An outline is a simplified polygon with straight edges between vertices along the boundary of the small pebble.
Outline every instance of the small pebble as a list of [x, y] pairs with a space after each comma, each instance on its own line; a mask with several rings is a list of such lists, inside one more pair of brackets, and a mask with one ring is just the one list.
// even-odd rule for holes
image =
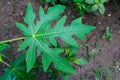
[[120, 34], [120, 31], [117, 32]]
[[21, 12], [20, 15], [23, 16], [23, 12]]
[[98, 24], [101, 24], [101, 22], [98, 22]]
[[70, 10], [68, 13], [68, 16], [70, 16], [71, 12]]
[[11, 5], [11, 2], [8, 2], [9, 5]]
[[106, 15], [110, 17], [112, 15], [110, 14]]
[[120, 71], [120, 67], [118, 70]]

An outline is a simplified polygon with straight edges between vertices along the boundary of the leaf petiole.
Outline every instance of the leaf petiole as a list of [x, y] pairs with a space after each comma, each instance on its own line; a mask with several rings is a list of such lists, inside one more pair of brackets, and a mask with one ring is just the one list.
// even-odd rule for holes
[[7, 63], [3, 61], [2, 62], [2, 63], [8, 66], [9, 67], [11, 66]]
[[0, 45], [2, 43], [6, 43], [16, 41], [21, 40], [27, 38], [25, 37], [19, 37], [21, 38], [9, 39], [11, 40], [0, 41]]

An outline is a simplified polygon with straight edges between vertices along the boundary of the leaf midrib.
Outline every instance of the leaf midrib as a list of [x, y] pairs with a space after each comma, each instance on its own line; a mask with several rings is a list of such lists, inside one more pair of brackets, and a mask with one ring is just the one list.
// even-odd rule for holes
[[[81, 31], [77, 29], [72, 29], [74, 30], [66, 30], [58, 32], [53, 32], [41, 34], [35, 35], [35, 37], [46, 36], [50, 35], [63, 33], [66, 32], [70, 32], [77, 31]], [[74, 34], [73, 32], [72, 34]]]
[[[55, 61], [56, 59], [55, 63], [57, 61], [58, 62], [64, 66], [69, 67], [67, 66], [61, 62], [62, 61], [58, 59], [60, 58], [57, 58], [51, 54], [49, 53], [48, 53]], [[53, 60], [52, 59], [52, 61], [53, 61]]]
[[50, 52], [50, 51], [45, 49], [45, 48], [36, 37], [35, 39], [46, 52], [48, 55], [52, 57], [52, 59], [57, 60], [55, 61], [51, 60], [54, 62], [56, 62], [56, 61], [63, 65], [64, 66], [69, 67], [64, 64], [65, 63], [60, 62], [62, 61], [57, 58], [55, 57], [57, 56], [53, 56]]
[[43, 49], [44, 50], [46, 51], [44, 52], [48, 52], [50, 51], [46, 49], [37, 38], [34, 38], [39, 44]]

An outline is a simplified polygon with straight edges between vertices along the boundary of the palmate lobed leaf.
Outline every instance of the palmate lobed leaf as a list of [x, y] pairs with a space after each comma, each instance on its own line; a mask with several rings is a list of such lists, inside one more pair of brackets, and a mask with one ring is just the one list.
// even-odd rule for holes
[[[24, 61], [26, 54], [22, 54], [18, 56], [15, 60], [10, 62], [10, 64], [9, 64], [10, 66], [6, 68], [4, 74], [2, 76], [0, 76], [0, 80], [35, 80], [35, 78], [33, 76], [34, 75], [34, 72], [26, 73], [26, 66], [25, 66], [25, 61]], [[34, 78], [34, 79], [33, 79]]]
[[55, 68], [64, 72], [76, 73], [75, 72], [75, 71], [68, 61], [64, 58], [59, 56], [59, 54], [63, 52], [63, 50], [59, 48], [50, 48], [50, 46], [51, 44], [55, 46], [57, 46], [57, 42], [55, 39], [55, 37], [59, 37], [60, 38], [66, 43], [72, 46], [78, 47], [78, 44], [74, 38], [72, 38], [72, 35], [76, 35], [79, 38], [83, 40], [87, 40], [86, 39], [85, 35], [91, 32], [94, 28], [93, 26], [85, 25], [82, 24], [81, 18], [79, 18], [73, 21], [72, 22], [71, 24], [65, 27], [64, 24], [66, 20], [66, 16], [63, 16], [56, 24], [52, 29], [51, 27], [51, 23], [49, 23], [53, 20], [55, 20], [60, 17], [60, 14], [64, 12], [65, 7], [61, 5], [57, 5], [53, 7], [48, 8], [46, 15], [42, 7], [40, 7], [39, 12], [40, 20], [35, 23], [37, 24], [34, 24], [35, 19], [35, 15], [32, 8], [32, 5], [29, 3], [27, 7], [27, 10], [26, 15], [24, 19], [25, 23], [28, 24], [28, 27], [20, 23], [16, 23], [17, 26], [22, 32], [25, 36], [26, 37], [24, 41], [19, 47], [19, 49], [20, 51], [26, 49], [24, 48], [28, 47], [26, 54], [27, 72], [29, 72], [32, 68], [34, 65], [36, 59], [36, 55], [39, 56], [41, 52], [43, 53], [42, 56], [42, 62], [44, 70], [45, 72], [49, 67], [50, 63], [53, 62], [55, 66]]
[[0, 43], [0, 51], [4, 50], [8, 45], [5, 43]]

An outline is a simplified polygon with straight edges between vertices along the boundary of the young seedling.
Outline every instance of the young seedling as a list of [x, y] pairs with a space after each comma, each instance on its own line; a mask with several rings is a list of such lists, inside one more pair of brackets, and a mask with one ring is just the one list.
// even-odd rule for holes
[[94, 75], [96, 80], [102, 80], [103, 79], [112, 80], [112, 76], [111, 75], [112, 69], [108, 67], [108, 68], [103, 67], [105, 66], [99, 66], [99, 67], [94, 69], [93, 74]]
[[102, 39], [109, 39], [107, 40], [112, 41], [113, 40], [112, 29], [111, 29], [108, 27], [107, 26], [105, 32], [102, 36]]
[[95, 61], [98, 54], [99, 56], [98, 52], [101, 50], [100, 45], [99, 43], [96, 43], [94, 47], [90, 53], [89, 52], [89, 57], [93, 58]]
[[77, 50], [76, 48], [71, 48], [67, 47], [65, 50], [65, 55], [66, 59], [70, 60], [69, 61], [74, 63], [78, 65], [84, 65], [90, 63], [84, 59], [78, 58], [76, 58]]
[[115, 80], [119, 80], [118, 74], [120, 70], [120, 66], [119, 59], [114, 59], [113, 62], [113, 69], [115, 73]]

